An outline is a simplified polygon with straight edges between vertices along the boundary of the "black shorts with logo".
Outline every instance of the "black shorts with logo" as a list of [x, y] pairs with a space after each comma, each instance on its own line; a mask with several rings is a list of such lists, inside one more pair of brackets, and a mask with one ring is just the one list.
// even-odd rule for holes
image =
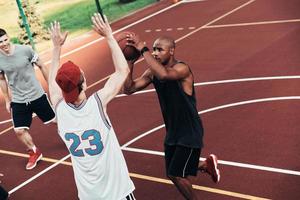
[[12, 116], [14, 127], [16, 129], [25, 128], [29, 129], [32, 122], [32, 114], [35, 113], [44, 123], [45, 124], [49, 123], [55, 118], [55, 114], [51, 106], [46, 94], [43, 94], [41, 97], [33, 101], [26, 103], [19, 103], [11, 102], [11, 106]]
[[197, 175], [199, 160], [201, 152], [201, 148], [193, 148], [176, 145], [166, 145], [165, 143], [165, 158], [166, 172], [168, 176], [183, 177], [191, 176], [195, 176]]

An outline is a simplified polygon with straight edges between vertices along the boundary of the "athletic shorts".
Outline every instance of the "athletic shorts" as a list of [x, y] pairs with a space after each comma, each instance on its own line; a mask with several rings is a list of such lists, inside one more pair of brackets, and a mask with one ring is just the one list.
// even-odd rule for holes
[[123, 199], [121, 200], [136, 200], [133, 194], [134, 193], [131, 193], [128, 195]]
[[19, 129], [24, 128], [29, 129], [31, 125], [32, 121], [32, 114], [35, 113], [44, 123], [45, 124], [50, 123], [55, 118], [55, 114], [51, 106], [46, 94], [44, 94], [39, 98], [33, 101], [26, 103], [19, 103], [11, 102], [11, 106], [12, 116], [14, 127], [15, 129]]
[[0, 184], [0, 200], [6, 200], [8, 197], [8, 193]]
[[193, 148], [176, 145], [166, 145], [165, 143], [165, 158], [166, 172], [168, 176], [180, 177], [195, 176], [197, 175], [199, 160], [201, 152], [201, 148]]

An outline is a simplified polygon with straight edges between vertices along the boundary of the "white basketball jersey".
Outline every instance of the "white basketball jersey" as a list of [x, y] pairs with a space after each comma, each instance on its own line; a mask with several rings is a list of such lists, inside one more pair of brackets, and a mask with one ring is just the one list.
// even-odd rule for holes
[[56, 108], [57, 120], [59, 135], [65, 143], [71, 155], [72, 162], [75, 179], [78, 191], [78, 195], [81, 200], [120, 200], [124, 198], [128, 195], [135, 189], [133, 183], [130, 178], [124, 157], [112, 126], [106, 114], [103, 110], [100, 97], [96, 93], [91, 96], [79, 106], [75, 107], [74, 105], [68, 104], [64, 101], [59, 102]]

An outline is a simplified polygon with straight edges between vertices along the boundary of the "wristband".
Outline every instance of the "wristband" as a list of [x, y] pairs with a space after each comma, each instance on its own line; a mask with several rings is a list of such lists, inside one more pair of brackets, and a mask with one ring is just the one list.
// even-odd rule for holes
[[145, 52], [149, 51], [149, 48], [145, 46], [140, 50], [140, 52], [142, 56]]

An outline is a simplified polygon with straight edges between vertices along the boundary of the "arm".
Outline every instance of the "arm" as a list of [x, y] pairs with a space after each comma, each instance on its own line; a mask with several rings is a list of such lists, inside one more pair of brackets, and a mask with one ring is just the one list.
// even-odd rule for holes
[[53, 53], [51, 63], [51, 67], [49, 70], [49, 74], [48, 81], [50, 98], [53, 105], [55, 107], [58, 102], [63, 98], [61, 90], [57, 84], [55, 80], [56, 75], [58, 70], [60, 66], [60, 60], [61, 48], [65, 41], [68, 33], [67, 32], [61, 33], [60, 26], [61, 25], [57, 22], [53, 22], [55, 23], [52, 23], [50, 28], [49, 30], [50, 32], [53, 45]]
[[39, 57], [38, 60], [33, 64], [36, 66], [41, 70], [43, 76], [47, 83], [48, 81], [49, 73], [49, 69], [47, 67]]
[[[190, 71], [187, 65], [183, 63], [177, 63], [173, 66], [172, 67], [168, 67], [164, 66], [154, 58], [150, 51], [148, 50], [149, 51], [144, 51], [142, 54], [150, 69], [154, 76], [158, 78], [160, 80], [182, 80], [189, 76], [190, 75]], [[130, 35], [128, 39], [129, 43], [127, 44], [134, 46], [137, 50], [141, 51], [142, 49], [146, 48], [146, 43], [141, 41], [138, 35]], [[170, 52], [175, 50], [174, 49], [174, 48], [169, 50]]]
[[152, 79], [152, 73], [150, 69], [148, 69], [138, 78], [134, 80], [133, 79], [133, 63], [131, 62], [129, 62], [130, 72], [125, 82], [124, 87], [123, 89], [125, 94], [129, 95], [137, 91], [141, 90], [145, 88], [151, 83]]
[[106, 40], [111, 51], [113, 63], [115, 68], [115, 71], [110, 77], [107, 81], [102, 89], [97, 92], [101, 99], [104, 108], [106, 108], [106, 106], [118, 93], [122, 87], [123, 84], [125, 80], [129, 73], [129, 70], [127, 62], [117, 42], [114, 37], [113, 37], [111, 28], [105, 15], [105, 23], [102, 19], [99, 13], [98, 14], [94, 14], [93, 18], [92, 16], [93, 28], [94, 30], [101, 35], [106, 38]]
[[182, 80], [189, 76], [190, 75], [190, 71], [187, 65], [183, 63], [178, 63], [176, 64], [172, 67], [165, 67], [155, 59], [149, 51], [148, 51], [143, 54], [143, 55], [146, 62], [148, 63], [149, 67], [154, 75], [156, 77], [160, 80]]
[[10, 113], [10, 112], [11, 106], [10, 108], [11, 99], [9, 93], [9, 91], [6, 79], [4, 75], [4, 73], [0, 73], [0, 87], [4, 97], [6, 104], [6, 108], [9, 113]]

